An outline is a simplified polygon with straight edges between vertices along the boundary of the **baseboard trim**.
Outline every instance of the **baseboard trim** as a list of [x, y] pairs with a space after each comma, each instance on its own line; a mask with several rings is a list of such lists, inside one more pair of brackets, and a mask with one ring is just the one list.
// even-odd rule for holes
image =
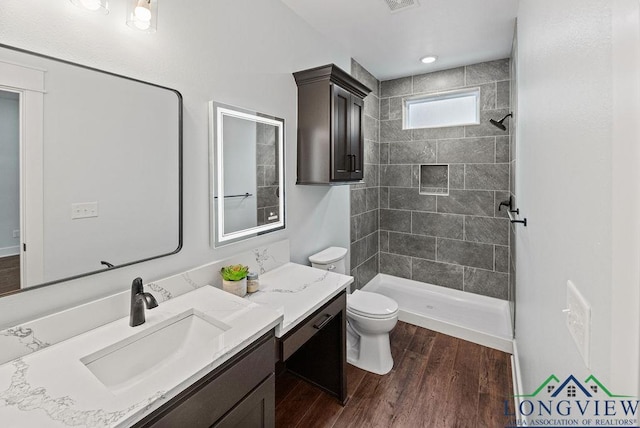
[[514, 394], [514, 408], [515, 418], [524, 426], [529, 426], [526, 419], [527, 418], [519, 414], [518, 410], [524, 394], [522, 381], [519, 355], [516, 340], [513, 338], [513, 351], [511, 357], [513, 390]]
[[14, 246], [12, 247], [6, 247], [0, 248], [0, 257], [6, 257], [18, 255], [20, 254], [20, 247], [18, 246]]

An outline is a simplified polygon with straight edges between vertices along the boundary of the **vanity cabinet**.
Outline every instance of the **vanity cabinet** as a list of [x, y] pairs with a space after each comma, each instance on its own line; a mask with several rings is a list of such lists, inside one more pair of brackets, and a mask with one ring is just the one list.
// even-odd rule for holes
[[343, 184], [362, 180], [364, 165], [364, 136], [363, 132], [364, 98], [371, 90], [335, 65], [331, 64], [294, 73], [294, 77], [298, 87], [298, 105], [297, 184]]
[[345, 404], [347, 399], [346, 358], [346, 291], [342, 292], [333, 298], [300, 323], [292, 330], [278, 340], [278, 358], [289, 371], [321, 388], [337, 398], [341, 404]]
[[249, 346], [240, 353], [196, 382], [166, 404], [133, 426], [138, 427], [168, 428], [183, 427], [197, 428], [201, 427], [232, 428], [273, 428], [275, 424], [275, 337], [272, 331]]

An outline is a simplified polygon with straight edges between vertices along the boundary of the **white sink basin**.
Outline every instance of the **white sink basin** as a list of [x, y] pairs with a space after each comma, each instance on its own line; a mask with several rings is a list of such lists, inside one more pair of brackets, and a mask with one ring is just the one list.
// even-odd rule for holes
[[194, 367], [201, 367], [211, 361], [213, 354], [224, 346], [225, 332], [231, 327], [196, 310], [189, 310], [146, 329], [135, 335], [81, 358], [81, 362], [113, 393], [119, 393], [144, 384], [153, 384], [150, 380], [158, 378], [165, 380], [174, 379], [179, 382], [189, 377]]

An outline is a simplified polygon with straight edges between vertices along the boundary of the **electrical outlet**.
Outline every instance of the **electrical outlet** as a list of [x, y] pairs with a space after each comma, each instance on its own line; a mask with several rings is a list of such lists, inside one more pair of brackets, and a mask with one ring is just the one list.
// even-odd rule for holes
[[566, 324], [572, 337], [578, 348], [587, 368], [589, 368], [590, 360], [590, 346], [591, 324], [591, 308], [588, 302], [573, 283], [569, 280], [567, 283], [567, 305], [565, 310], [566, 316]]
[[80, 219], [85, 218], [98, 217], [98, 202], [89, 202], [85, 203], [75, 203], [71, 205], [71, 219]]
[[19, 230], [14, 230], [13, 233], [13, 238], [20, 238], [20, 230], [18, 229]]

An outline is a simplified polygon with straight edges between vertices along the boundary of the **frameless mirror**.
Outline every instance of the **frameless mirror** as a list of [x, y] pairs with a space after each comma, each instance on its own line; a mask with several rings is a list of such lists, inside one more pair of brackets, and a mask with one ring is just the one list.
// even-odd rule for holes
[[211, 226], [213, 246], [219, 246], [280, 229], [285, 228], [284, 200], [284, 120], [279, 118], [240, 108], [211, 101], [209, 105], [210, 115]]
[[178, 91], [145, 82], [6, 46], [0, 45], [0, 216], [0, 295], [104, 271], [175, 253], [180, 250], [182, 241], [181, 200], [182, 100]]

